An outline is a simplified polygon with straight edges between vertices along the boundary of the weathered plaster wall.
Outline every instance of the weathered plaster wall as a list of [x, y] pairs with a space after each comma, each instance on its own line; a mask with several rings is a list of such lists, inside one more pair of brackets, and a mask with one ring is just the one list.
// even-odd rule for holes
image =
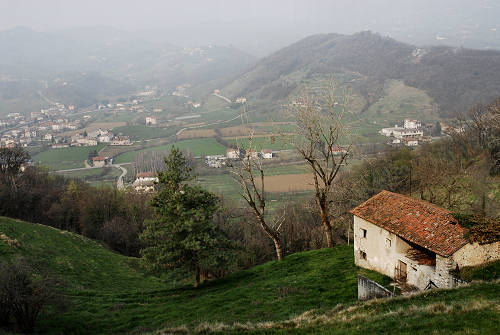
[[[419, 265], [418, 262], [406, 257], [406, 253], [411, 247], [408, 243], [394, 234], [367, 221], [361, 218], [354, 216], [354, 252], [355, 264], [361, 267], [371, 269], [391, 277], [395, 278], [395, 269], [398, 265], [399, 260], [407, 264], [407, 283], [423, 290], [431, 281], [438, 287], [450, 287], [451, 283], [449, 272], [453, 267], [448, 264], [448, 259], [441, 257], [438, 262], [438, 257], [436, 257], [436, 266], [424, 265]], [[366, 253], [366, 260], [361, 258], [360, 250]], [[363, 236], [362, 229], [367, 231], [365, 239]], [[389, 246], [387, 239], [391, 241]]]
[[366, 300], [376, 298], [380, 298], [392, 296], [393, 294], [382, 286], [376, 282], [369, 279], [363, 276], [359, 275], [358, 278], [358, 300]]
[[477, 243], [468, 244], [463, 247], [459, 250], [453, 254], [453, 260], [457, 263], [459, 267], [474, 266], [482, 264], [500, 259], [500, 242], [495, 242], [493, 243], [481, 245]]

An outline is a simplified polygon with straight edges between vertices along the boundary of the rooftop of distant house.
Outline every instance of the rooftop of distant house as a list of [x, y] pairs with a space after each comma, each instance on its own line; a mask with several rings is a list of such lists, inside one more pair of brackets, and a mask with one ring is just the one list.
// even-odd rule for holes
[[93, 157], [93, 159], [94, 163], [96, 161], [105, 161], [106, 159], [106, 157], [100, 156], [97, 156]]
[[452, 215], [450, 211], [427, 202], [415, 199], [411, 197], [384, 190], [350, 211], [354, 215], [385, 229], [390, 232], [393, 233], [406, 240], [416, 244], [444, 257], [448, 257], [469, 242], [464, 236], [468, 231], [468, 229], [459, 225], [457, 221]]

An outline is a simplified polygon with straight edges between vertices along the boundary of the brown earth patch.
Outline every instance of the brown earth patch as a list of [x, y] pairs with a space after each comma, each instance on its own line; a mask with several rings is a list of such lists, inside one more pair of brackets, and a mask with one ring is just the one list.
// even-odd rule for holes
[[219, 131], [221, 135], [221, 136], [225, 137], [240, 136], [247, 136], [253, 131], [255, 135], [260, 134], [264, 134], [264, 132], [260, 130], [252, 129], [251, 127], [245, 126], [231, 126], [233, 127], [220, 128]]
[[[275, 192], [277, 193], [295, 191], [301, 191], [312, 190], [314, 189], [313, 174], [309, 173], [302, 174], [286, 174], [274, 176], [266, 176], [264, 181], [265, 185], [265, 192]], [[257, 180], [258, 187], [260, 187], [260, 180]]]
[[184, 139], [203, 138], [209, 138], [217, 136], [215, 129], [194, 129], [192, 130], [186, 130], [177, 136], [178, 139]]
[[257, 122], [251, 123], [248, 125], [255, 126], [268, 126], [285, 125], [296, 124], [296, 122], [290, 121], [285, 121], [279, 122], [270, 121], [266, 122]]
[[[262, 133], [258, 134], [254, 134], [253, 137], [253, 138], [272, 137], [278, 138], [281, 136], [290, 136], [297, 135], [297, 133]], [[233, 136], [223, 137], [224, 140], [236, 140], [246, 138], [250, 138], [250, 137], [247, 133], [246, 135], [240, 136]]]

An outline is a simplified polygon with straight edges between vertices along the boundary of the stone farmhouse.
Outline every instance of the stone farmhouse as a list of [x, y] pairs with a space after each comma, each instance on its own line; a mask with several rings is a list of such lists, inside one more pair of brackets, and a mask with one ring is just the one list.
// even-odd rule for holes
[[350, 211], [354, 216], [354, 256], [356, 265], [365, 268], [377, 271], [393, 278], [402, 284], [413, 286], [419, 289], [437, 288], [449, 288], [457, 285], [462, 281], [454, 275], [458, 269], [467, 266], [474, 266], [500, 259], [500, 242], [497, 241], [483, 244], [471, 241], [467, 238], [469, 230], [459, 224], [449, 211], [429, 203], [399, 194], [387, 191], [383, 191]]

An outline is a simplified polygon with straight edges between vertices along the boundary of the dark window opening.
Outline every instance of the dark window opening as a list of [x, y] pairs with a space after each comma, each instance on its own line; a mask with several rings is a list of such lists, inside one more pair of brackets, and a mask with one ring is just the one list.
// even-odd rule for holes
[[364, 251], [360, 251], [360, 258], [365, 260], [367, 259], [367, 255]]
[[362, 238], [366, 238], [367, 234], [367, 230], [366, 229], [362, 229], [361, 227], [361, 232]]

